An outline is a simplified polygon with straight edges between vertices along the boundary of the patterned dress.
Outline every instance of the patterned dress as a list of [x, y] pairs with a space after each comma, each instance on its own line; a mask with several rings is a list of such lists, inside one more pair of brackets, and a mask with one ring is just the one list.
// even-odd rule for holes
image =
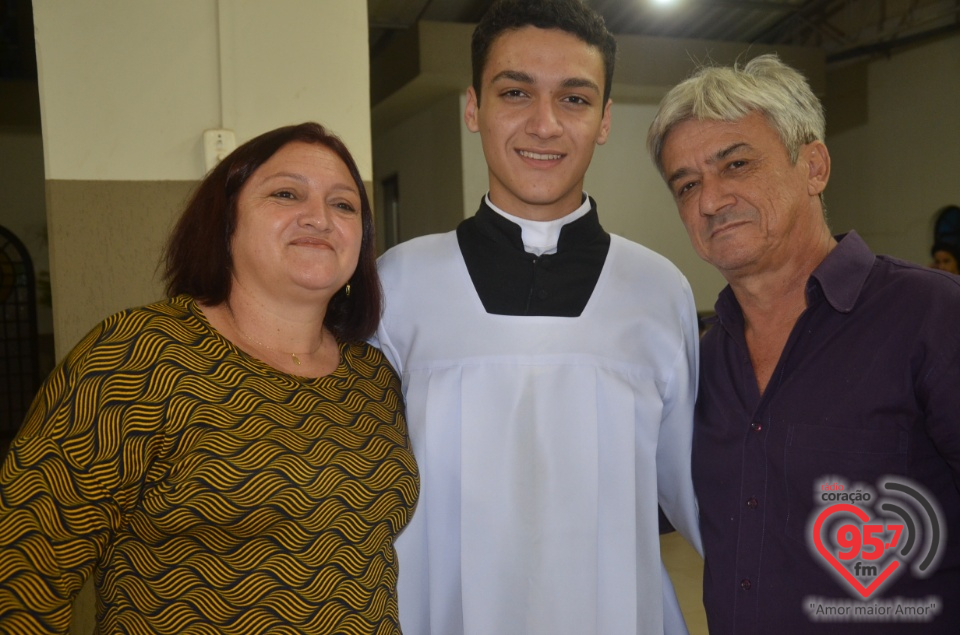
[[95, 328], [52, 373], [36, 400], [0, 471], [0, 633], [67, 633], [72, 601], [86, 578], [94, 573], [97, 590], [97, 620], [99, 633], [398, 633], [394, 537], [407, 521], [418, 495], [418, 472], [408, 442], [398, 379], [379, 351], [363, 343], [340, 344], [341, 365], [327, 377], [312, 379], [285, 375], [239, 350], [213, 330], [191, 297], [181, 297], [114, 315]]

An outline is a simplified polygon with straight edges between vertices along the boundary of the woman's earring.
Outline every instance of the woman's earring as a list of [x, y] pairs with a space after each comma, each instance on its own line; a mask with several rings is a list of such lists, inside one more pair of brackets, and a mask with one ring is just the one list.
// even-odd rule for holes
[[351, 287], [349, 283], [347, 283], [345, 287], [345, 294], [348, 298], [350, 296], [351, 292]]

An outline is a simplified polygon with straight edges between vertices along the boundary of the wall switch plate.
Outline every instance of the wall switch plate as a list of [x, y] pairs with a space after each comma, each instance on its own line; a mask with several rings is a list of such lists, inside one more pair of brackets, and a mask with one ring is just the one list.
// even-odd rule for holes
[[232, 151], [236, 148], [235, 134], [232, 130], [220, 129], [210, 129], [203, 132], [205, 168], [208, 172]]

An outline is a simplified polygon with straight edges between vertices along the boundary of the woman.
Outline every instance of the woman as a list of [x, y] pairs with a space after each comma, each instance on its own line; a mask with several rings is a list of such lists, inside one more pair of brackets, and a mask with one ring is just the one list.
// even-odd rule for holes
[[72, 600], [88, 575], [95, 575], [99, 633], [398, 633], [394, 536], [406, 523], [418, 493], [416, 466], [407, 439], [399, 382], [379, 351], [362, 342], [377, 327], [381, 306], [371, 211], [357, 167], [343, 143], [315, 123], [272, 130], [239, 147], [206, 177], [188, 205], [170, 239], [166, 254], [167, 301], [121, 313], [99, 324], [49, 377], [8, 454], [0, 483], [0, 632], [68, 632]]

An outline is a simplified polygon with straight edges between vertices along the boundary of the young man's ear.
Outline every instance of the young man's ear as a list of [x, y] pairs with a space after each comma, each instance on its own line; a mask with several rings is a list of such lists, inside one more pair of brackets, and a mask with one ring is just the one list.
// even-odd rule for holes
[[604, 108], [602, 116], [601, 126], [596, 139], [596, 143], [599, 145], [603, 145], [607, 139], [610, 131], [611, 121], [612, 99], [608, 99]]
[[464, 120], [467, 127], [471, 132], [478, 132], [479, 126], [477, 119], [479, 106], [477, 95], [472, 85], [467, 89], [466, 96], [466, 103], [464, 113]]

